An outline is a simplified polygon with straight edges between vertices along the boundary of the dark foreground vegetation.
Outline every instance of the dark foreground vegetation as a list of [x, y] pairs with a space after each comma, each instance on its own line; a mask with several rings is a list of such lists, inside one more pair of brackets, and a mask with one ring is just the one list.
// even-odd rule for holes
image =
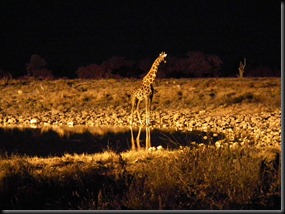
[[281, 175], [278, 151], [273, 149], [262, 152], [254, 148], [244, 148], [236, 150], [225, 148], [218, 149], [212, 146], [201, 146], [193, 148], [187, 147], [174, 151], [142, 151], [117, 154], [110, 151], [101, 154], [89, 155], [71, 155], [67, 154], [61, 158], [57, 157], [43, 158], [14, 156], [10, 158], [2, 157], [0, 164], [0, 209], [152, 209], [223, 210], [244, 210], [281, 209]]

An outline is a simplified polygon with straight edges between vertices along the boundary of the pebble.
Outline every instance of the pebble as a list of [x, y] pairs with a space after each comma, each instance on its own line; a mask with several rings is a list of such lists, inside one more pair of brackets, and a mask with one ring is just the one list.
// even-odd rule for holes
[[33, 118], [30, 120], [30, 124], [37, 124], [39, 122], [37, 118]]

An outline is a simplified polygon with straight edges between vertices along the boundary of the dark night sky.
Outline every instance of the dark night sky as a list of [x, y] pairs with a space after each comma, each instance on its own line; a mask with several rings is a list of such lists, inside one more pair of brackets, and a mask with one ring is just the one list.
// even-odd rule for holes
[[16, 0], [1, 0], [0, 7], [0, 20], [1, 24], [0, 35], [0, 69], [11, 72], [25, 74], [25, 64], [29, 62], [31, 54], [38, 54], [47, 59], [48, 67], [53, 70], [75, 72], [77, 67], [95, 63], [99, 63], [113, 56], [122, 56], [133, 61], [144, 58], [154, 58], [162, 51], [166, 51], [169, 56], [182, 56], [191, 51], [200, 51], [206, 54], [218, 55], [224, 62], [224, 69], [237, 69], [239, 61], [246, 57], [248, 63], [277, 68], [281, 68], [281, 7], [279, 1], [265, 0], [254, 1], [246, 0], [162, 0], [156, 1], [138, 0], [134, 1], [126, 0], [117, 0], [113, 1], [105, 0], [67, 0], [46, 1]]

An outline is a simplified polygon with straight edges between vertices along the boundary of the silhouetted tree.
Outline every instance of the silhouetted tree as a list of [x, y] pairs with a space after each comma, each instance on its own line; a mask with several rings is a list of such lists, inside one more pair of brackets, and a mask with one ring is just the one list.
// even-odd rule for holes
[[164, 72], [165, 77], [174, 77], [178, 78], [182, 77], [186, 77], [185, 73], [186, 67], [186, 60], [183, 58], [178, 58], [169, 56], [168, 58], [167, 56], [167, 64], [165, 66]]
[[79, 67], [76, 72], [76, 73], [79, 78], [86, 79], [94, 79], [111, 78], [112, 76], [111, 71], [106, 71], [104, 67], [100, 65], [96, 64], [89, 64], [91, 65], [83, 66]]
[[109, 59], [105, 60], [101, 65], [102, 68], [104, 68], [105, 72], [109, 72], [113, 74], [122, 76], [126, 76], [126, 74], [129, 70], [129, 69], [133, 64], [134, 63], [130, 61], [125, 59], [124, 57], [116, 56], [114, 56]]
[[12, 73], [6, 72], [0, 69], [0, 83], [3, 85], [7, 85], [9, 81], [13, 79], [12, 75], [10, 74]]
[[175, 57], [170, 57], [172, 56], [167, 57], [167, 64], [165, 65], [165, 69], [163, 70], [165, 74], [165, 77], [174, 77], [178, 78], [183, 77], [201, 77], [218, 76], [220, 75], [220, 71], [223, 63], [221, 59], [217, 56], [213, 55], [207, 55], [201, 52], [196, 52], [192, 51], [187, 54], [186, 57], [179, 58]]
[[212, 72], [213, 76], [220, 76], [220, 72], [222, 68], [223, 62], [218, 56], [214, 55], [207, 55], [207, 58], [206, 58], [209, 63], [212, 67], [211, 70], [211, 74]]
[[137, 74], [135, 76], [139, 78], [143, 78], [149, 70], [151, 68], [153, 61], [153, 59], [148, 58], [144, 58], [139, 60], [138, 61], [136, 65], [137, 70]]
[[151, 67], [151, 66], [153, 62], [153, 60], [149, 58], [143, 58], [145, 59], [140, 59], [137, 64], [138, 69], [144, 72], [148, 72]]
[[217, 56], [213, 55], [208, 55], [201, 52], [192, 51], [187, 54], [188, 58], [186, 62], [186, 66], [187, 68], [185, 72], [187, 73], [194, 74], [194, 76], [199, 77], [219, 76], [219, 72], [223, 63], [221, 59]]
[[29, 64], [28, 62], [26, 67], [27, 69], [28, 76], [33, 76], [34, 71], [37, 70], [41, 69], [46, 67], [47, 64], [45, 58], [38, 56], [40, 55], [35, 54], [33, 55], [32, 55]]
[[31, 56], [30, 62], [26, 64], [27, 72], [28, 76], [31, 76], [39, 78], [53, 78], [53, 76], [52, 71], [47, 69], [46, 67], [47, 63], [45, 58], [38, 56], [40, 55], [35, 54]]

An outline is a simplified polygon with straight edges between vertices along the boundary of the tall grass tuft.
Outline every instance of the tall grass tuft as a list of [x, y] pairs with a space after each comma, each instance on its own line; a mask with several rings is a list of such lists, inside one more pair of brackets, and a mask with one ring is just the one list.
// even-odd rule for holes
[[[192, 148], [186, 147], [180, 150], [170, 151], [166, 150], [151, 152], [146, 151], [130, 152], [119, 154], [112, 152], [94, 155], [66, 155], [61, 158], [52, 157], [48, 158], [33, 158], [16, 156], [9, 158], [2, 159], [0, 163], [0, 208], [5, 209], [114, 209], [180, 210], [184, 209], [191, 210], [272, 209], [280, 209], [281, 203], [281, 186], [280, 165], [278, 165], [278, 171], [271, 180], [269, 188], [264, 188], [263, 177], [269, 174], [261, 174], [261, 167], [265, 160], [259, 156], [260, 151], [254, 148], [245, 148], [238, 150], [232, 150], [228, 147], [217, 149], [211, 145]], [[270, 162], [266, 165], [270, 168]]]

